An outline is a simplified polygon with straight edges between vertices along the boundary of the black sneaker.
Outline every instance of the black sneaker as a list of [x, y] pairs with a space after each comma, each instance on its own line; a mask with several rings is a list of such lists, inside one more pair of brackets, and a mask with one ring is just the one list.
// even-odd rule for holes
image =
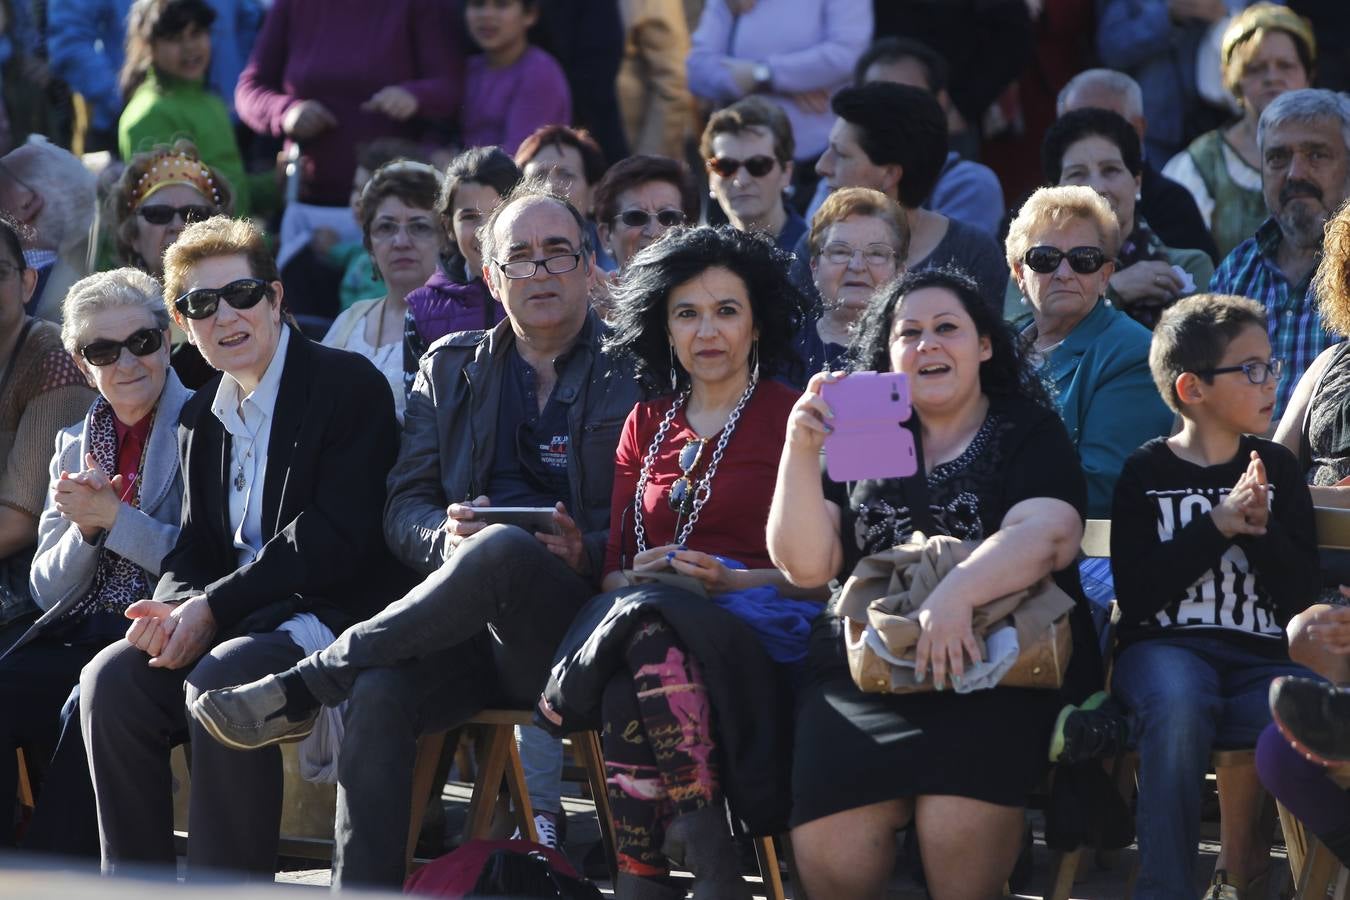
[[1069, 765], [1088, 760], [1113, 757], [1125, 749], [1128, 735], [1127, 719], [1105, 691], [1098, 691], [1079, 706], [1068, 705], [1061, 710], [1053, 732], [1049, 755], [1051, 762]]
[[1272, 682], [1269, 695], [1273, 719], [1281, 732], [1299, 752], [1313, 762], [1329, 766], [1350, 761], [1350, 691], [1315, 679], [1286, 676]]

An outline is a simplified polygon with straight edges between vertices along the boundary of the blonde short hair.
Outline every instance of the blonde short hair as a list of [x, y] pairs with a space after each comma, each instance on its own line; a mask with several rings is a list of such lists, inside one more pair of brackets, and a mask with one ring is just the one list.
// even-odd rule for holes
[[61, 304], [62, 315], [61, 340], [66, 350], [73, 354], [78, 351], [80, 339], [91, 316], [106, 309], [121, 308], [142, 308], [150, 314], [157, 328], [162, 329], [169, 328], [169, 319], [159, 282], [139, 269], [126, 267], [114, 270], [95, 273], [79, 280], [69, 288]]
[[898, 263], [903, 263], [907, 256], [910, 240], [908, 221], [901, 206], [894, 200], [879, 191], [858, 187], [837, 189], [829, 194], [812, 219], [808, 242], [812, 258], [818, 256], [823, 248], [825, 236], [831, 226], [854, 215], [871, 216], [886, 222], [890, 227], [894, 235]]
[[164, 255], [164, 300], [172, 315], [174, 300], [183, 294], [190, 270], [202, 260], [215, 257], [244, 256], [254, 277], [270, 283], [279, 280], [275, 259], [260, 229], [249, 220], [216, 216], [188, 225]]
[[1350, 202], [1346, 202], [1325, 225], [1322, 257], [1311, 284], [1323, 325], [1329, 330], [1343, 337], [1350, 337]]
[[1121, 240], [1119, 221], [1109, 205], [1095, 190], [1085, 186], [1053, 186], [1038, 189], [1028, 199], [1011, 222], [1005, 244], [1006, 259], [1011, 271], [1033, 245], [1033, 239], [1044, 231], [1062, 228], [1075, 219], [1087, 221], [1096, 227], [1102, 249], [1109, 261], [1117, 255]]

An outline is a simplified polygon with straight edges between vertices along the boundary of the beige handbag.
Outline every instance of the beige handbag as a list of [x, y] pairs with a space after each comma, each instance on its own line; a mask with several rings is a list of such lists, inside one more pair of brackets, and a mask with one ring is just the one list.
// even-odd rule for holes
[[[912, 662], [920, 631], [917, 611], [945, 575], [974, 551], [979, 542], [965, 542], [943, 535], [927, 538], [917, 531], [910, 542], [862, 559], [844, 586], [837, 606], [844, 625], [846, 651], [852, 678], [863, 692], [906, 693], [933, 690], [932, 678], [916, 682], [914, 667], [891, 662], [893, 658]], [[1009, 624], [1015, 630], [1019, 650], [1016, 660], [997, 682], [999, 686], [1057, 689], [1062, 686], [1073, 647], [1069, 616], [1075, 602], [1047, 576], [1028, 588], [1005, 595], [975, 609], [971, 623], [983, 657], [989, 656], [985, 636]]]

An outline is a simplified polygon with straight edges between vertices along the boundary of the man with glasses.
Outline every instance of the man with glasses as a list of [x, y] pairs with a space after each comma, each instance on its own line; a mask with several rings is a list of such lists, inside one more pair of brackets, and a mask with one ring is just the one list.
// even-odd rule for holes
[[[529, 182], [510, 193], [480, 229], [485, 281], [508, 315], [495, 329], [450, 336], [424, 355], [407, 408], [402, 449], [390, 476], [384, 532], [397, 557], [426, 577], [420, 585], [368, 621], [349, 628], [332, 645], [277, 676], [203, 696], [192, 713], [221, 743], [247, 749], [301, 738], [310, 731], [321, 708], [348, 701], [340, 760], [334, 886], [398, 886], [403, 879], [405, 831], [390, 824], [407, 821], [418, 735], [452, 727], [486, 706], [532, 708], [544, 685], [555, 649], [580, 607], [597, 591], [607, 535], [615, 453], [622, 424], [640, 395], [632, 371], [602, 351], [603, 324], [588, 307], [587, 285], [594, 265], [579, 213], [564, 200]], [[482, 507], [547, 507], [548, 526], [534, 531], [500, 522]]]
[[1259, 120], [1257, 137], [1261, 160], [1263, 193], [1270, 218], [1221, 262], [1210, 281], [1209, 292], [1245, 296], [1264, 304], [1269, 321], [1269, 334], [1275, 355], [1285, 360], [1287, 370], [1278, 387], [1274, 416], [1279, 421], [1298, 381], [1320, 352], [1338, 340], [1322, 326], [1312, 282], [1321, 255], [1324, 225], [1350, 194], [1350, 99], [1326, 90], [1306, 89], [1284, 93], [1267, 107]]
[[630, 157], [613, 165], [594, 189], [593, 196], [599, 237], [614, 259], [621, 274], [635, 254], [661, 237], [669, 228], [697, 222], [699, 206], [697, 195], [685, 169], [678, 161], [664, 157], [639, 155]]
[[794, 142], [790, 121], [781, 108], [761, 98], [751, 97], [737, 102], [713, 114], [701, 138], [700, 151], [708, 172], [711, 198], [715, 199], [732, 225], [740, 231], [761, 231], [774, 236], [780, 249], [791, 253], [807, 232], [807, 222], [785, 200], [784, 193], [792, 183]]

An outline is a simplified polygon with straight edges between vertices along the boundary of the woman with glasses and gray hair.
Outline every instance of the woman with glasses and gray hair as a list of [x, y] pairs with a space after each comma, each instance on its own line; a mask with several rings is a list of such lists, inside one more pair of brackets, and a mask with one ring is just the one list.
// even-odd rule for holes
[[[61, 710], [84, 665], [102, 648], [126, 633], [126, 606], [148, 595], [165, 556], [178, 536], [182, 491], [176, 435], [180, 410], [190, 395], [169, 367], [168, 318], [158, 282], [137, 269], [124, 268], [88, 276], [74, 285], [63, 300], [62, 345], [99, 394], [81, 421], [58, 432], [50, 465], [50, 487], [38, 524], [38, 546], [30, 571], [31, 594], [43, 613], [0, 660], [0, 785], [14, 784], [15, 757], [10, 747], [24, 748], [30, 780], [37, 786], [61, 734]], [[83, 834], [86, 847], [95, 840], [93, 803], [84, 772], [83, 746], [78, 737], [63, 744], [53, 764], [60, 801], [43, 800], [28, 839], [46, 845], [51, 811], [63, 821], [60, 828]]]
[[683, 898], [685, 889], [668, 879], [672, 860], [695, 873], [695, 896], [748, 897], [726, 823], [725, 798], [751, 834], [774, 834], [785, 825], [787, 787], [786, 754], [790, 718], [780, 704], [788, 671], [804, 661], [809, 624], [824, 594], [793, 589], [768, 558], [765, 531], [779, 454], [795, 392], [773, 379], [790, 365], [805, 300], [788, 278], [786, 260], [768, 235], [705, 227], [672, 232], [634, 256], [616, 293], [610, 348], [630, 356], [655, 399], [637, 404], [625, 422], [617, 451], [602, 593], [580, 613], [560, 647], [541, 712], [556, 724], [591, 727], [603, 722], [604, 752], [618, 841], [617, 898]]
[[1115, 481], [1125, 458], [1146, 440], [1169, 433], [1173, 417], [1157, 392], [1148, 365], [1150, 333], [1105, 299], [1121, 240], [1120, 222], [1106, 200], [1089, 186], [1059, 186], [1038, 189], [1025, 203], [1009, 227], [1005, 255], [1019, 292], [1031, 308], [1033, 322], [1022, 332], [1033, 361], [1052, 386], [1055, 403], [1080, 456], [1088, 487], [1087, 516], [1109, 518]]

